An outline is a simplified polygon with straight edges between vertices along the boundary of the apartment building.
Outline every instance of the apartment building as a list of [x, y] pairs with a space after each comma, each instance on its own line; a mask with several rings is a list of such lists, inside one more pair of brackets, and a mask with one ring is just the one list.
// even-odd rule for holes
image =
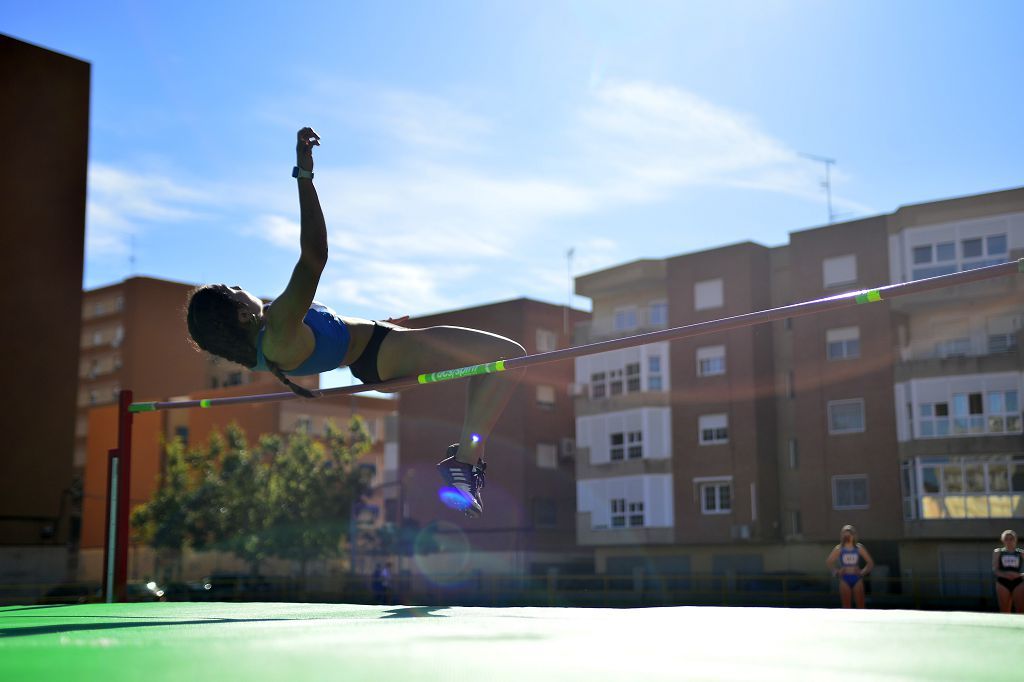
[[0, 254], [0, 304], [4, 311], [4, 334], [0, 335], [0, 354], [4, 359], [4, 398], [0, 421], [5, 444], [0, 459], [0, 581], [7, 584], [29, 580], [59, 579], [65, 574], [72, 483], [71, 450], [74, 438], [75, 370], [78, 363], [78, 334], [83, 262], [91, 68], [89, 63], [0, 34], [0, 87], [5, 103], [0, 109], [4, 153], [0, 157], [0, 228], [5, 238]]
[[[916, 572], [951, 577], [989, 572], [990, 551], [1001, 530], [1024, 516], [1024, 469], [1020, 398], [1022, 389], [1021, 320], [1024, 310], [1020, 278], [1003, 278], [900, 299], [884, 305], [849, 308], [769, 324], [584, 357], [576, 360], [577, 538], [580, 545], [594, 547], [597, 570], [612, 572], [706, 573], [819, 572], [844, 523], [855, 523], [878, 563], [876, 577]], [[595, 316], [577, 330], [576, 344], [701, 321], [1020, 258], [1024, 253], [1024, 188], [905, 207], [891, 214], [791, 233], [788, 245], [772, 248], [746, 243], [658, 260], [637, 261], [576, 278], [576, 293], [592, 298]]]
[[[571, 363], [564, 362], [530, 368], [502, 414], [487, 444], [487, 481], [483, 493], [484, 515], [472, 520], [442, 505], [437, 494], [442, 483], [434, 465], [445, 457], [446, 446], [458, 440], [466, 407], [466, 382], [454, 381], [401, 391], [399, 398], [398, 449], [390, 454], [385, 471], [394, 501], [388, 507], [390, 520], [396, 523], [414, 522], [420, 529], [430, 527], [442, 551], [415, 556], [414, 569], [419, 575], [464, 579], [467, 574], [519, 575], [592, 566], [592, 549], [576, 547], [573, 427], [573, 411], [569, 390], [574, 378]], [[407, 323], [416, 328], [444, 324], [485, 330], [519, 341], [530, 354], [568, 347], [571, 327], [590, 317], [585, 313], [546, 303], [522, 298], [503, 302], [415, 318]]]
[[[242, 385], [258, 381], [277, 381], [197, 350], [190, 342], [185, 317], [188, 294], [196, 285], [138, 276], [107, 286], [85, 291], [82, 302], [76, 434], [73, 464], [79, 473], [85, 462], [89, 409], [116, 403], [118, 392], [123, 388], [130, 388], [138, 397], [183, 395], [196, 390]], [[315, 378], [303, 381], [315, 382]]]

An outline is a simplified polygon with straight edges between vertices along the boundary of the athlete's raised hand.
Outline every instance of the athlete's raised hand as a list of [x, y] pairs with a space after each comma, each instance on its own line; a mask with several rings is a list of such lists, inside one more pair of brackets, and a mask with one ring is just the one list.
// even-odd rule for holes
[[296, 152], [297, 156], [297, 165], [304, 170], [309, 171], [313, 171], [313, 163], [312, 150], [313, 146], [319, 146], [319, 141], [320, 137], [311, 127], [304, 127], [298, 131]]

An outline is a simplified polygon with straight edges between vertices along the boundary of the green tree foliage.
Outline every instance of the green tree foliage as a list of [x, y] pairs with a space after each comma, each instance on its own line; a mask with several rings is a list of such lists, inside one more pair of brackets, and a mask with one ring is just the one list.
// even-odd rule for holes
[[244, 432], [235, 424], [211, 435], [207, 445], [188, 449], [177, 439], [165, 445], [166, 465], [157, 491], [151, 501], [134, 509], [133, 524], [138, 539], [160, 549], [179, 551], [186, 545], [198, 551], [213, 550], [229, 551], [249, 564], [251, 572], [258, 573], [261, 562], [270, 556], [299, 561], [303, 576], [310, 561], [339, 555], [349, 528], [351, 512], [368, 492], [372, 472], [356, 465], [372, 444], [362, 418], [354, 417], [346, 433], [329, 423], [324, 439], [316, 439], [301, 431], [287, 436], [263, 435], [254, 449], [249, 447]]

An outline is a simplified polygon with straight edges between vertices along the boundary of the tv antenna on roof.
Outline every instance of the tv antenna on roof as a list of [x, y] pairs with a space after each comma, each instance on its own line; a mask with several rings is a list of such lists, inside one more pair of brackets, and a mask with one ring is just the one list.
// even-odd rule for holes
[[831, 183], [830, 172], [831, 166], [837, 163], [835, 159], [804, 153], [798, 154], [805, 158], [823, 163], [825, 164], [825, 179], [820, 184], [826, 191], [828, 214], [828, 223], [830, 224], [834, 222], [836, 215], [833, 211], [831, 192]]

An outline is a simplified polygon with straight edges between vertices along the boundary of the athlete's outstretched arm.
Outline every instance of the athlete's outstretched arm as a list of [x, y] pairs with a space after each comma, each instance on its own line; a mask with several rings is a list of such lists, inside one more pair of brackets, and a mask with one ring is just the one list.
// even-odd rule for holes
[[[298, 336], [307, 336], [303, 321], [315, 294], [319, 280], [328, 258], [328, 250], [326, 226], [321, 206], [312, 179], [299, 177], [297, 181], [300, 207], [300, 256], [284, 292], [275, 300], [266, 313], [267, 340], [279, 353], [278, 362], [288, 364], [289, 350], [294, 350], [296, 355], [308, 356], [306, 345]], [[319, 136], [312, 128], [306, 127], [298, 131], [296, 152], [298, 168], [312, 172], [313, 168], [312, 148], [319, 145]], [[310, 334], [306, 341], [313, 342]]]

